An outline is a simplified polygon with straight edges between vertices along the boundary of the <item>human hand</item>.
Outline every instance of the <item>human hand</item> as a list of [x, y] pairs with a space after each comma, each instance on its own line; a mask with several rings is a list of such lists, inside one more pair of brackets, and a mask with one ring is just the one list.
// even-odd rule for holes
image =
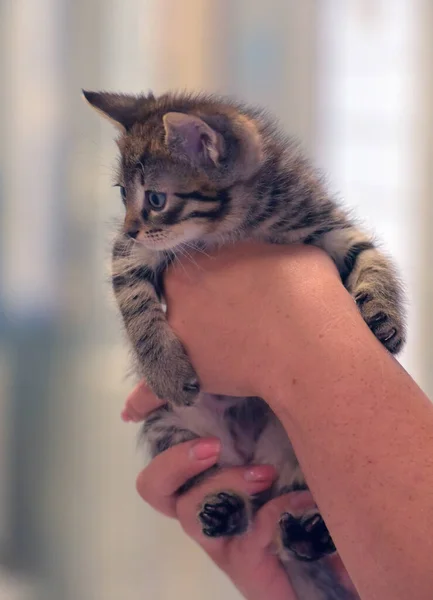
[[[279, 369], [297, 379], [303, 378], [309, 358], [322, 346], [328, 352], [326, 335], [343, 312], [349, 329], [351, 318], [362, 321], [354, 303], [342, 285], [336, 268], [329, 256], [319, 249], [307, 246], [279, 246], [267, 244], [243, 243], [219, 249], [210, 256], [194, 255], [194, 263], [183, 261], [181, 267], [170, 268], [166, 275], [165, 284], [169, 323], [182, 341], [206, 391], [237, 396], [263, 396], [266, 400], [267, 384], [281, 375]], [[284, 355], [283, 363], [277, 359]]]
[[[312, 506], [314, 502], [309, 492], [296, 492], [274, 499], [263, 507], [256, 515], [253, 528], [241, 537], [210, 539], [203, 535], [197, 519], [197, 508], [208, 493], [217, 489], [233, 489], [241, 493], [250, 495], [264, 490], [270, 486], [276, 474], [272, 467], [263, 465], [225, 469], [201, 483], [182, 496], [176, 494], [177, 489], [189, 479], [217, 463], [219, 444], [215, 437], [187, 442], [173, 447], [156, 457], [140, 474], [137, 480], [137, 489], [143, 499], [158, 511], [172, 518], [177, 518], [187, 534], [194, 539], [248, 600], [297, 600], [296, 593], [272, 548], [279, 517], [285, 510], [295, 514]], [[128, 398], [122, 414], [123, 420], [138, 422], [162, 404], [141, 382]], [[342, 583], [353, 589], [339, 557], [335, 555], [326, 558], [338, 574]]]

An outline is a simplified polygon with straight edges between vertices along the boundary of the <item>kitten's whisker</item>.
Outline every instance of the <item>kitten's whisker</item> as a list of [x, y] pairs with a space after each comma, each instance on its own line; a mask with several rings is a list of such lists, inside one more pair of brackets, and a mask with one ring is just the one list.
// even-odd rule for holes
[[169, 262], [169, 254], [164, 250], [162, 250], [162, 255], [164, 263], [164, 269], [165, 271], [168, 267], [170, 263]]
[[[184, 272], [187, 277], [190, 277], [183, 263], [178, 257], [175, 253], [174, 256], [174, 257], [182, 268]], [[175, 249], [184, 257], [187, 258], [180, 246]]]
[[189, 248], [195, 252], [197, 252], [209, 258], [211, 258], [211, 256], [201, 248], [197, 246], [194, 245], [193, 242], [185, 242], [184, 245]]
[[197, 268], [202, 269], [194, 259], [192, 255], [186, 250], [186, 245], [185, 243], [182, 247], [182, 252], [183, 252], [185, 257], [189, 259], [191, 263], [193, 263]]
[[203, 267], [201, 267], [198, 264], [191, 255], [186, 249], [184, 245], [185, 244], [182, 244], [181, 251], [182, 255], [192, 264], [197, 268], [201, 270], [203, 270]]

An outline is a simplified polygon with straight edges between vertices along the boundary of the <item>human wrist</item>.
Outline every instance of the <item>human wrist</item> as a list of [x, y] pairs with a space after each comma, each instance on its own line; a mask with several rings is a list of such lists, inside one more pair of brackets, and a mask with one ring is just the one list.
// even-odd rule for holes
[[288, 287], [276, 285], [274, 290], [275, 306], [261, 325], [259, 346], [266, 349], [260, 358], [254, 357], [255, 366], [252, 370], [254, 380], [253, 384], [257, 394], [265, 398], [276, 412], [283, 411], [289, 418], [296, 403], [314, 401], [314, 396], [325, 392], [329, 393], [340, 378], [350, 376], [352, 365], [375, 352], [386, 353], [365, 324], [352, 298], [343, 286], [334, 267], [328, 264], [328, 257], [314, 254], [310, 256], [301, 255], [299, 265], [293, 265], [293, 256], [287, 272]]

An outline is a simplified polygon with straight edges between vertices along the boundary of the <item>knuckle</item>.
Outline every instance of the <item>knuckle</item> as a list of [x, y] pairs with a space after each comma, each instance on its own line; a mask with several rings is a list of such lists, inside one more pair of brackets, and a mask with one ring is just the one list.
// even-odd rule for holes
[[138, 493], [142, 498], [144, 500], [150, 504], [152, 504], [151, 500], [153, 495], [152, 492], [153, 487], [149, 483], [146, 471], [142, 471], [138, 477], [136, 481], [136, 489]]

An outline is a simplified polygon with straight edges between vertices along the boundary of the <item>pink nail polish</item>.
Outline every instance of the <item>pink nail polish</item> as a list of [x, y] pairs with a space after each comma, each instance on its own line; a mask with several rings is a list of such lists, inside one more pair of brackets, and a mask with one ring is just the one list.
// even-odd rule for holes
[[267, 465], [261, 465], [252, 467], [245, 472], [244, 477], [245, 480], [251, 482], [271, 481], [275, 478], [276, 474], [274, 467]]
[[211, 439], [207, 440], [200, 440], [193, 445], [191, 451], [192, 457], [198, 460], [205, 460], [217, 457], [220, 451], [221, 445], [220, 441], [217, 439]]

